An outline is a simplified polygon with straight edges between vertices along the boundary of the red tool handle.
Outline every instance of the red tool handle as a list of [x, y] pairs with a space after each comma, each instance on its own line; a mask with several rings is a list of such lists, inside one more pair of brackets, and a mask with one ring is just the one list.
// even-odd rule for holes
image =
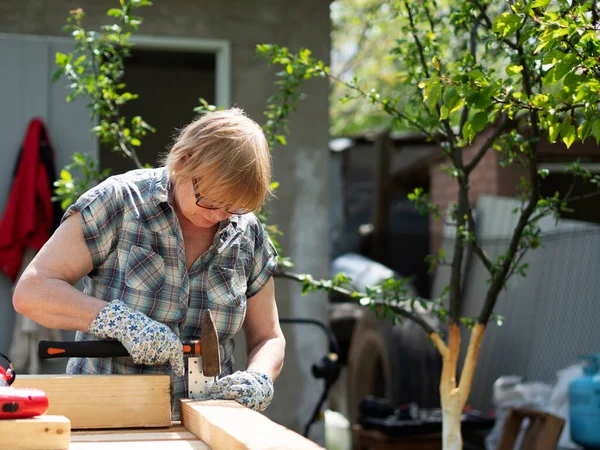
[[48, 409], [48, 398], [43, 391], [36, 389], [5, 387], [0, 387], [0, 419], [13, 419], [33, 417], [43, 415]]
[[[97, 357], [116, 357], [129, 356], [127, 349], [118, 341], [40, 341], [38, 345], [38, 354], [41, 359], [46, 359], [66, 357], [86, 357], [90, 358]], [[183, 348], [184, 356], [197, 356], [202, 355], [200, 341], [183, 342]]]

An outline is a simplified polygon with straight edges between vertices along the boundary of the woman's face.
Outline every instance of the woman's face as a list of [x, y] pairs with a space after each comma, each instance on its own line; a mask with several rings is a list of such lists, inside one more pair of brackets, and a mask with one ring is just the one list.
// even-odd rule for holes
[[174, 200], [177, 210], [181, 217], [196, 227], [204, 229], [210, 229], [220, 222], [230, 217], [232, 215], [226, 211], [225, 208], [213, 209], [204, 208], [196, 204], [196, 197], [193, 182], [190, 180], [182, 182], [176, 182], [174, 190]]

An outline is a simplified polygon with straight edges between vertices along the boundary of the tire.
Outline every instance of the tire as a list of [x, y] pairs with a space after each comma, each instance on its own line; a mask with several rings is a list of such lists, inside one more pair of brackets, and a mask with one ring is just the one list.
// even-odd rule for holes
[[[415, 402], [421, 407], [439, 407], [439, 384], [441, 373], [441, 358], [437, 350], [427, 339], [426, 333], [417, 325], [407, 320], [392, 327], [390, 319], [378, 319], [372, 311], [366, 309], [354, 327], [348, 357], [348, 373], [346, 389], [348, 401], [349, 417], [353, 424], [357, 421], [359, 405], [362, 399], [368, 395], [390, 400], [394, 406]], [[426, 318], [434, 324], [435, 320]]]

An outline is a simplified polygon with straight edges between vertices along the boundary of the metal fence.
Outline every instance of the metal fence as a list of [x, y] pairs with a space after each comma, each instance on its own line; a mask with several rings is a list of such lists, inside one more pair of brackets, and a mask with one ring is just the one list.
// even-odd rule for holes
[[[542, 247], [529, 252], [522, 262], [530, 264], [526, 278], [514, 274], [498, 299], [495, 312], [505, 317], [504, 324], [500, 327], [490, 323], [482, 344], [475, 378], [469, 403], [478, 409], [491, 407], [493, 382], [500, 376], [510, 374], [520, 375], [527, 379], [553, 383], [557, 371], [576, 362], [580, 353], [600, 353], [600, 225], [573, 221], [560, 221], [557, 225], [550, 217], [540, 224], [543, 231]], [[510, 235], [518, 217], [511, 212], [520, 203], [512, 199], [493, 197], [482, 197], [477, 206], [478, 235], [485, 249], [492, 258], [507, 250]], [[477, 316], [488, 288], [489, 274], [475, 256], [471, 256], [465, 272], [462, 316]], [[433, 288], [435, 296], [448, 283], [449, 269], [442, 268], [437, 272]], [[445, 248], [451, 253], [452, 243], [452, 230], [446, 230]], [[469, 342], [465, 337], [463, 344], [463, 352]]]

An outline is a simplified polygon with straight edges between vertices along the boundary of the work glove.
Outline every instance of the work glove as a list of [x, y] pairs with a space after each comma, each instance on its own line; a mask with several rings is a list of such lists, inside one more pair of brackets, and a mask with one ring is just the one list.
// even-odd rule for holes
[[114, 300], [104, 307], [88, 327], [89, 333], [102, 338], [110, 338], [119, 340], [128, 351], [136, 364], [147, 364], [151, 365], [169, 362], [173, 373], [180, 376], [184, 374], [184, 363], [182, 343], [172, 330], [165, 325], [151, 319], [143, 313], [133, 310], [120, 300]]
[[219, 400], [234, 400], [243, 405], [251, 409], [258, 411], [263, 411], [268, 407], [272, 400], [274, 391], [273, 383], [269, 376], [256, 370], [251, 369], [247, 371], [238, 371], [230, 375], [223, 377], [210, 386], [208, 394], [210, 399]]

